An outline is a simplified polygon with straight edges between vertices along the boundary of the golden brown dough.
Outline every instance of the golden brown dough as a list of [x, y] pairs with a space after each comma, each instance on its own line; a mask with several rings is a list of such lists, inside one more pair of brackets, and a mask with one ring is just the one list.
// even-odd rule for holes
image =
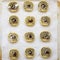
[[0, 47], [0, 60], [2, 60], [2, 52]]
[[57, 1], [58, 7], [60, 7], [60, 1]]

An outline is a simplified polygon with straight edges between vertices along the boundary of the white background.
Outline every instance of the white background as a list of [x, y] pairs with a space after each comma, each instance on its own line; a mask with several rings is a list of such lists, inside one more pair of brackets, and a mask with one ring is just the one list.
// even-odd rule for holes
[[[33, 60], [45, 60], [45, 59], [43, 59], [40, 54], [40, 51], [42, 47], [50, 47], [52, 51], [51, 57], [48, 59], [46, 59], [47, 60], [57, 60], [57, 6], [56, 1], [51, 0], [47, 0], [48, 4], [49, 4], [49, 8], [47, 13], [42, 13], [38, 11], [38, 5], [39, 1], [32, 1], [34, 4], [34, 10], [33, 11], [29, 13], [30, 12], [25, 12], [23, 8], [23, 5], [24, 1], [22, 1], [18, 2], [19, 6], [19, 11], [17, 13], [13, 13], [9, 12], [8, 7], [9, 2], [3, 2], [1, 3], [2, 7], [2, 11], [1, 18], [0, 23], [1, 21], [1, 29], [2, 33], [1, 31], [2, 37], [2, 54], [3, 54], [2, 58], [3, 56], [2, 60], [10, 60], [9, 55], [9, 51], [14, 48], [15, 48], [19, 51], [20, 55], [18, 60], [27, 60], [24, 53], [25, 53], [25, 49], [30, 47], [35, 49], [35, 56]], [[51, 34], [51, 38], [50, 42], [46, 43], [42, 42], [40, 38], [40, 33], [43, 31], [49, 31]], [[18, 42], [15, 44], [13, 44], [9, 43], [8, 39], [8, 35], [10, 32], [14, 32], [18, 34], [19, 38]], [[9, 17], [13, 15], [15, 15], [19, 17], [19, 26], [17, 27], [11, 27], [9, 23]], [[34, 16], [36, 21], [35, 26], [33, 27], [27, 27], [25, 24], [25, 18], [28, 16]], [[24, 34], [27, 32], [33, 32], [35, 35], [35, 41], [32, 43], [27, 43], [24, 38]], [[46, 27], [41, 26], [40, 22], [40, 18], [43, 16], [49, 16], [51, 20], [51, 22], [50, 26]]]

